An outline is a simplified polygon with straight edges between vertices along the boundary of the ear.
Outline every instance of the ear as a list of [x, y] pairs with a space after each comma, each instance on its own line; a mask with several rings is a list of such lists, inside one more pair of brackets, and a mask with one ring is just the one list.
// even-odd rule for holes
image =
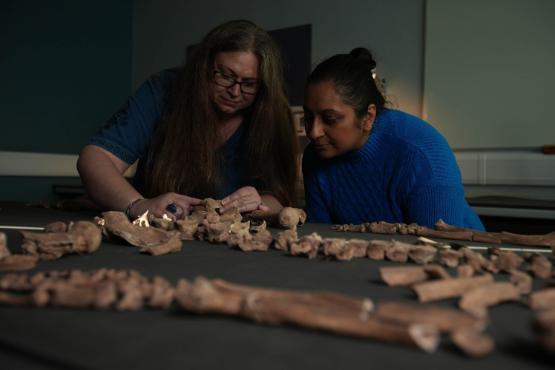
[[367, 112], [365, 117], [362, 122], [362, 127], [363, 131], [367, 132], [371, 132], [372, 126], [376, 117], [376, 108], [375, 104], [370, 104], [367, 109]]

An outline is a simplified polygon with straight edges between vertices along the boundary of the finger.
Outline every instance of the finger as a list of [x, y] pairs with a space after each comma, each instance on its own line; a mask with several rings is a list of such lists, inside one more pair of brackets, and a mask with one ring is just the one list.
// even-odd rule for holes
[[227, 206], [230, 203], [236, 200], [242, 196], [239, 195], [235, 192], [226, 197], [221, 201], [223, 206]]
[[258, 207], [259, 210], [264, 211], [270, 211], [270, 207], [269, 207], [263, 203], [260, 203]]
[[252, 211], [258, 209], [259, 205], [259, 202], [257, 201], [252, 201], [248, 202], [242, 203], [240, 207], [238, 207], [238, 208], [241, 213], [246, 212]]
[[182, 196], [186, 202], [187, 201], [190, 205], [198, 205], [202, 203], [202, 200], [198, 198], [191, 197], [183, 195]]

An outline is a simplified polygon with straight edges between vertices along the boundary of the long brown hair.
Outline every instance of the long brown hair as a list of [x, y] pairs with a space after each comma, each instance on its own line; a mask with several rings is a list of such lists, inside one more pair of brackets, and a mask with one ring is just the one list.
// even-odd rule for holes
[[167, 192], [175, 192], [197, 197], [213, 196], [222, 187], [221, 154], [218, 150], [222, 143], [218, 129], [218, 118], [209, 94], [213, 73], [213, 60], [219, 52], [250, 51], [259, 58], [259, 89], [253, 103], [247, 110], [244, 123], [246, 130], [242, 156], [246, 162], [244, 166], [247, 178], [265, 185], [263, 190], [271, 192], [284, 206], [294, 203], [297, 174], [297, 163], [298, 143], [284, 87], [282, 62], [279, 50], [267, 32], [250, 21], [238, 20], [225, 23], [210, 31], [196, 48], [191, 57], [179, 71], [177, 80], [169, 98], [168, 109], [159, 122], [151, 148], [151, 175], [145, 179], [145, 195], [152, 196]]

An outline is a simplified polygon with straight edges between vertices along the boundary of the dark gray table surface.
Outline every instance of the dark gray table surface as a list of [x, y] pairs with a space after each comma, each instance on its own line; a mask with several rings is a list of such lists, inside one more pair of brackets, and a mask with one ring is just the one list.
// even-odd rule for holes
[[[508, 303], [490, 309], [491, 322], [487, 330], [495, 339], [496, 351], [485, 359], [470, 359], [460, 353], [445, 339], [435, 354], [426, 354], [419, 350], [291, 327], [276, 327], [261, 325], [238, 318], [192, 315], [173, 309], [166, 311], [144, 310], [133, 312], [0, 307], [0, 369], [55, 369], [64, 368], [109, 369], [131, 368], [136, 369], [217, 369], [221, 368], [262, 369], [336, 369], [340, 368], [393, 369], [551, 369], [555, 368], [555, 357], [542, 351], [535, 340], [531, 329], [532, 311], [516, 303]], [[157, 257], [139, 253], [135, 247], [105, 242], [95, 254], [80, 256], [67, 256], [55, 261], [42, 261], [33, 271], [60, 269], [81, 269], [86, 271], [104, 267], [119, 269], [135, 269], [147, 276], [161, 275], [174, 283], [180, 278], [192, 279], [200, 275], [211, 278], [220, 278], [243, 284], [299, 290], [327, 290], [371, 299], [375, 302], [386, 300], [417, 301], [410, 289], [387, 287], [379, 281], [377, 268], [394, 263], [361, 259], [345, 262], [289, 256], [279, 251], [245, 253], [220, 245], [197, 241], [186, 241], [180, 253]], [[9, 203], [0, 203], [0, 225], [44, 226], [48, 222], [59, 220], [65, 221], [92, 218], [93, 214], [64, 212], [51, 209], [31, 208]], [[300, 229], [301, 235], [315, 231], [325, 236], [372, 239], [390, 239], [391, 236], [332, 232], [329, 225], [308, 225]], [[20, 239], [17, 232], [7, 231], [10, 249], [18, 252]], [[455, 306], [456, 300], [441, 302], [448, 306]], [[412, 241], [413, 237], [395, 237]]]

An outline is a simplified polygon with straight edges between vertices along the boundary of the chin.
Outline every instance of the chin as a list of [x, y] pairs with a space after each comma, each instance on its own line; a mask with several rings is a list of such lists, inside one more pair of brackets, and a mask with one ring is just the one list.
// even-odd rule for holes
[[325, 159], [329, 159], [334, 157], [338, 154], [335, 151], [331, 150], [317, 150], [317, 152], [318, 156]]

